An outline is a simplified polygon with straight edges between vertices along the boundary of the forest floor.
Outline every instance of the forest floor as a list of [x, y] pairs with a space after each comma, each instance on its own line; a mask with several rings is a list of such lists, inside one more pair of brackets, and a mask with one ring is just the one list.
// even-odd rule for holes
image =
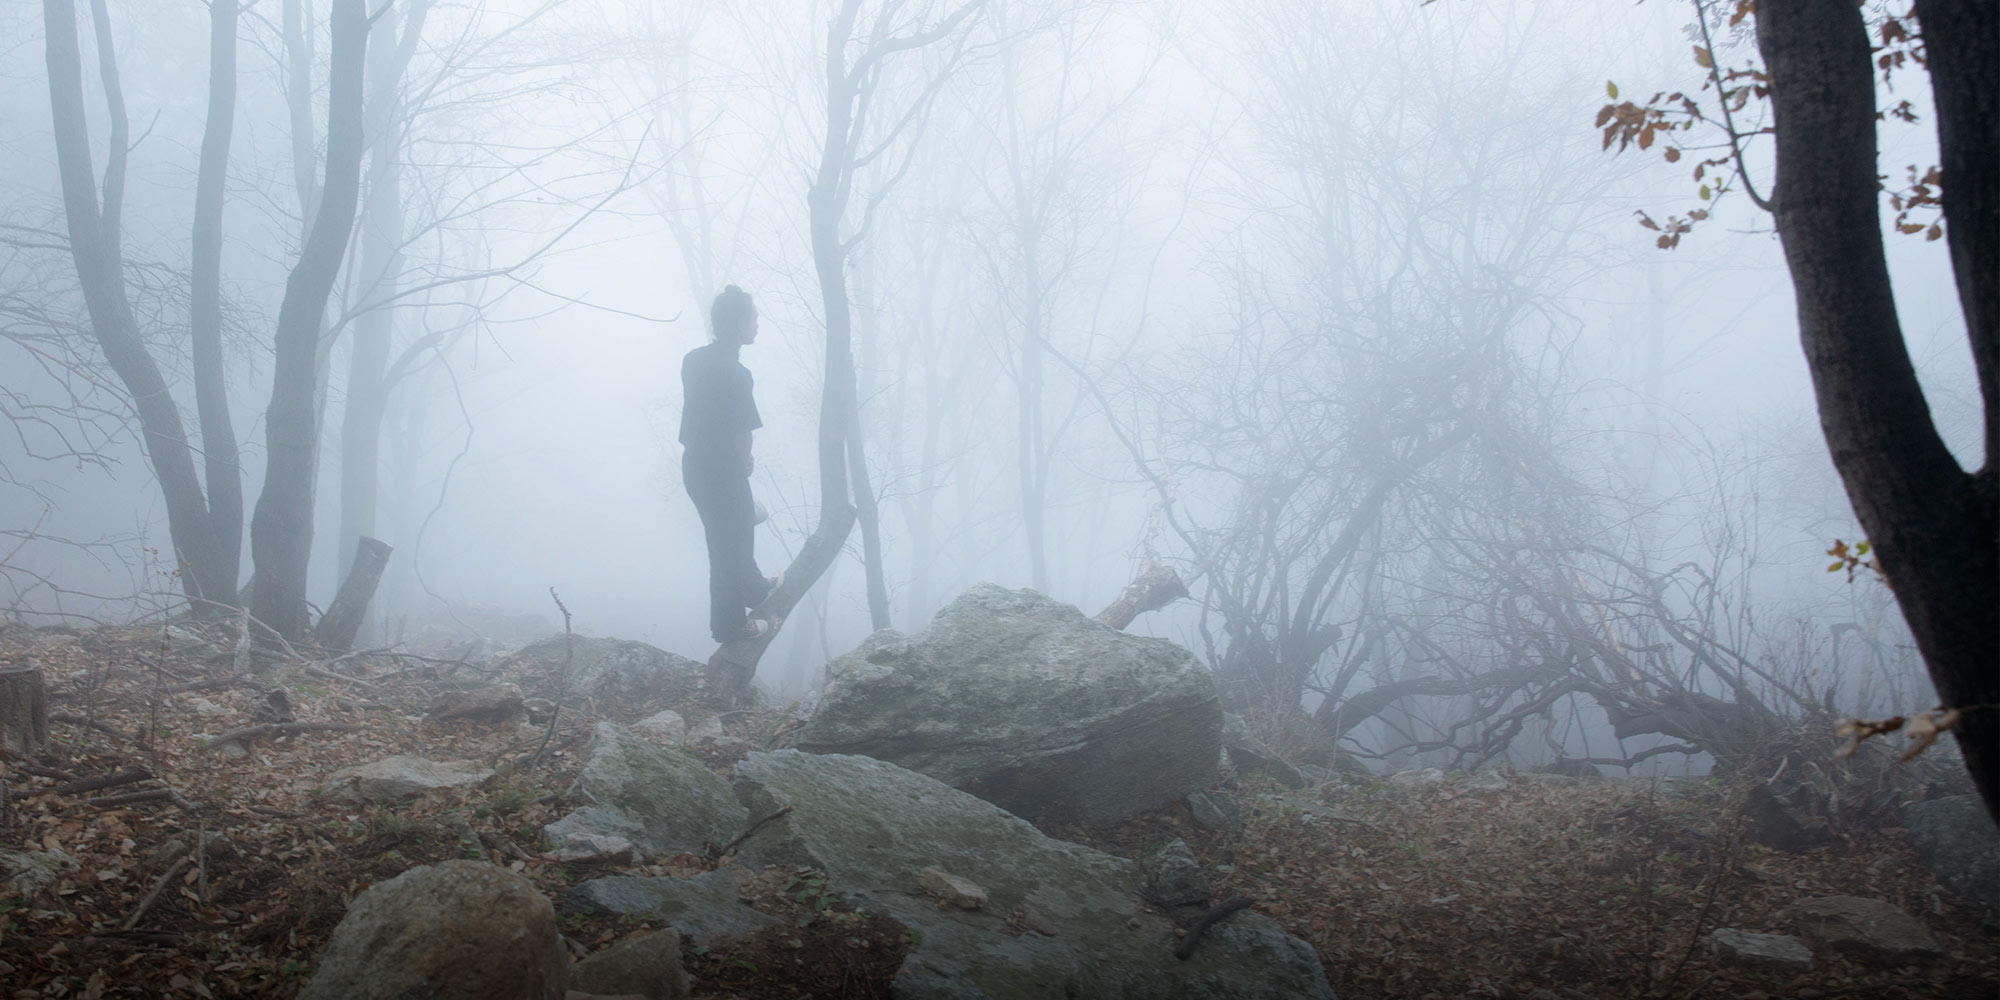
[[[477, 679], [448, 661], [382, 656], [283, 665], [243, 683], [229, 622], [198, 626], [40, 630], [0, 627], [0, 667], [40, 665], [49, 691], [54, 744], [41, 761], [0, 760], [0, 849], [68, 855], [79, 863], [33, 892], [0, 880], [0, 1000], [69, 997], [294, 997], [354, 894], [413, 865], [478, 856], [517, 870], [558, 901], [571, 884], [603, 874], [690, 874], [724, 863], [688, 854], [656, 865], [596, 866], [542, 857], [538, 830], [561, 814], [595, 714], [563, 714], [534, 765], [538, 736], [515, 726], [430, 725], [421, 716], [434, 693]], [[1243, 805], [1245, 830], [1224, 836], [1196, 829], [1183, 808], [1168, 808], [1107, 830], [1052, 829], [1047, 832], [1139, 860], [1180, 837], [1211, 870], [1218, 897], [1238, 893], [1314, 947], [1343, 1000], [1445, 997], [1535, 998], [1992, 997], [2000, 994], [2000, 918], [1938, 886], [1892, 827], [1798, 855], [1747, 844], [1730, 789], [1699, 782], [1671, 790], [1634, 782], [1550, 783], [1514, 778], [1504, 790], [1474, 791], [1453, 782], [1409, 789], [1366, 780], [1292, 792], [1260, 780], [1226, 785]], [[725, 948], [683, 950], [698, 998], [883, 998], [905, 948], [899, 925], [867, 914], [830, 920], [799, 903], [795, 880], [772, 876], [757, 884], [758, 906], [797, 908], [795, 925]], [[1715, 927], [1789, 933], [1786, 907], [1801, 897], [1839, 894], [1883, 898], [1927, 923], [1951, 957], [1919, 965], [1884, 967], [1824, 954], [1802, 975], [1722, 964], [1705, 947]], [[516, 765], [509, 776], [391, 808], [323, 801], [317, 789], [335, 769], [398, 753]], [[269, 686], [286, 688], [296, 720], [329, 728], [269, 735], [235, 758], [193, 737], [258, 724]], [[720, 773], [782, 731], [781, 713], [726, 713], [727, 748], [696, 751]], [[563, 918], [563, 930], [581, 954], [643, 929], [641, 922]], [[718, 713], [692, 682], [672, 706], [693, 724]], [[151, 777], [110, 787], [61, 791], [62, 786], [138, 768]]]

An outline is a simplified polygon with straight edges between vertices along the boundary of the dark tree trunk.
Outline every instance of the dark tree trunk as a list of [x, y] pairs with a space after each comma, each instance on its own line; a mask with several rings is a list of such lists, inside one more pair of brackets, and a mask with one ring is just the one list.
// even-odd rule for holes
[[363, 537], [357, 541], [356, 551], [334, 600], [315, 628], [315, 638], [324, 647], [331, 650], [345, 651], [352, 648], [393, 550], [390, 546], [374, 538]]
[[[1993, 318], [1983, 311], [1999, 261], [1974, 255], [1992, 247], [1993, 17], [1991, 4], [1928, 4], [1952, 12], [1924, 25], [1926, 37], [1944, 59], [1934, 65], [1944, 162], [1958, 171], [1947, 177], [1947, 218], [1986, 406], [1988, 462], [1977, 474], [1963, 472], [1935, 429], [1899, 327], [1881, 236], [1873, 65], [1863, 12], [1849, 0], [1797, 0], [1758, 6], [1758, 42], [1770, 74], [1777, 157], [1772, 209], [1794, 282], [1800, 331], [1831, 456], [1946, 707], [1965, 710], [1956, 731], [1970, 773], [1996, 823], [2000, 821], [2000, 556], [2000, 528], [1991, 455]], [[1984, 34], [1957, 23], [1951, 17], [1985, 22]], [[1983, 149], [1957, 148], [1984, 135]], [[1966, 93], [1984, 76], [1984, 94]], [[1986, 53], [1965, 65], [1966, 51]]]
[[252, 555], [257, 584], [251, 613], [289, 640], [305, 635], [307, 574], [313, 530], [312, 517], [319, 428], [316, 401], [318, 343], [321, 319], [353, 228], [363, 152], [363, 68], [369, 25], [363, 0], [333, 0], [331, 26], [326, 172], [312, 227], [289, 278], [278, 318], [272, 396], [266, 419], [268, 458], [265, 482], [252, 519]]
[[[125, 138], [115, 124], [113, 150], [104, 185], [107, 204], [100, 207], [86, 126], [74, 0], [44, 0], [45, 46], [54, 137], [70, 245], [96, 342], [129, 394], [141, 428], [145, 452], [162, 491], [171, 538], [184, 591], [191, 596], [234, 595], [235, 576], [218, 539], [180, 414], [157, 364], [145, 348], [125, 292], [118, 232]], [[114, 123], [122, 118], [122, 102], [117, 96], [115, 65], [107, 37], [100, 42], [100, 64], [115, 106]]]

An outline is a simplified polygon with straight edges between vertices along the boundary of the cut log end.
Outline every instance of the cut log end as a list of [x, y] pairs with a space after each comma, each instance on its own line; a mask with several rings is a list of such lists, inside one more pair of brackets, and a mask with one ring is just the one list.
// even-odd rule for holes
[[1149, 559], [1132, 582], [1125, 587], [1117, 599], [1095, 616], [1096, 620], [1110, 628], [1123, 632], [1139, 614], [1161, 609], [1174, 601], [1189, 596], [1186, 586], [1174, 569]]

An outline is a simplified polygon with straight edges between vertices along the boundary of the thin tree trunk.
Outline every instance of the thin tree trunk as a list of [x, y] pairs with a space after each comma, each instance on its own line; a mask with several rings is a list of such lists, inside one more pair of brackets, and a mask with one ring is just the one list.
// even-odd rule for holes
[[226, 181], [236, 96], [236, 57], [239, 8], [236, 0], [211, 0], [209, 102], [197, 176], [193, 224], [189, 323], [196, 398], [202, 436], [209, 514], [217, 548], [218, 572], [205, 597], [220, 604], [234, 604], [241, 561], [243, 502], [239, 449], [230, 410], [221, 334], [220, 266]]
[[[1965, 474], [1936, 431], [1899, 327], [1881, 236], [1873, 65], [1863, 13], [1848, 0], [1796, 0], [1758, 7], [1758, 42], [1769, 72], [1776, 137], [1776, 174], [1771, 207], [1795, 286], [1800, 335], [1814, 384], [1823, 433], [1861, 525], [1869, 536], [1945, 707], [1965, 710], [1956, 732], [1969, 771], [1995, 821], [2000, 822], [2000, 571], [2000, 528], [1992, 462], [1978, 474]], [[1991, 146], [1994, 97], [1989, 89], [1968, 117], [1943, 123], [1962, 102], [1940, 101], [1940, 134], [1947, 163], [1993, 163], [1991, 148], [1967, 155], [1950, 147], [1984, 133]], [[1988, 281], [2000, 261], [1954, 260], [1960, 270], [1973, 268], [1968, 318], [1985, 392], [1991, 381], [1992, 320], [1981, 312], [1980, 274]], [[1924, 25], [1927, 41], [1945, 41], [1945, 53], [1963, 54], [1958, 42], [1987, 47], [1989, 60], [1977, 70], [1992, 80], [1991, 40], [1943, 38], [1948, 22]], [[1960, 82], [1943, 74], [1976, 72], [1949, 57], [1933, 70], [1943, 98]], [[1973, 204], [1992, 184], [1974, 175], [1964, 179]], [[1977, 235], [1965, 234], [1951, 249], [1976, 251]], [[1992, 427], [1994, 399], [1987, 391], [1987, 421]], [[1991, 36], [1990, 5], [1984, 17]]]
[[363, 70], [369, 25], [363, 0], [332, 0], [326, 174], [312, 228], [289, 279], [278, 317], [272, 395], [266, 418], [268, 459], [265, 482], [252, 519], [252, 556], [258, 581], [251, 613], [288, 639], [302, 638], [306, 628], [306, 587], [312, 537], [313, 500], [319, 427], [316, 414], [317, 355], [322, 316], [349, 241], [357, 206], [363, 148]]
[[344, 651], [352, 648], [393, 550], [390, 546], [374, 538], [365, 537], [358, 540], [356, 550], [334, 600], [315, 629], [315, 639], [327, 649]]
[[[123, 147], [116, 142], [104, 189], [114, 203], [100, 209], [86, 125], [74, 0], [44, 0], [45, 53], [49, 77], [52, 122], [69, 240], [93, 334], [106, 359], [127, 390], [140, 423], [145, 451], [161, 489], [183, 590], [191, 596], [234, 593], [234, 573], [226, 570], [182, 419], [159, 368], [145, 348], [126, 295], [116, 229], [122, 180]], [[109, 38], [100, 42], [101, 66], [110, 63]], [[107, 84], [116, 87], [115, 70], [107, 70]]]

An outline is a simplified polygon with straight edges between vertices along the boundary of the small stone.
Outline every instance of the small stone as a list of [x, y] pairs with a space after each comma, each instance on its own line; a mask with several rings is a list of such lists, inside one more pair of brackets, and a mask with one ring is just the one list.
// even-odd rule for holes
[[671, 928], [625, 939], [582, 959], [571, 967], [570, 984], [573, 989], [601, 995], [638, 995], [650, 1000], [683, 1000], [689, 993], [689, 981], [680, 959], [681, 936]]
[[1400, 771], [1389, 776], [1387, 782], [1393, 785], [1413, 787], [1439, 785], [1445, 781], [1445, 775], [1438, 767]]
[[0, 848], [0, 873], [4, 873], [17, 891], [26, 896], [33, 896], [65, 875], [79, 870], [81, 866], [77, 859], [60, 850], [18, 851]]
[[719, 716], [711, 716], [693, 727], [687, 734], [687, 740], [692, 743], [713, 742], [718, 742], [726, 738], [722, 722]]
[[1226, 833], [1240, 832], [1243, 827], [1240, 809], [1232, 796], [1222, 792], [1204, 792], [1198, 790], [1187, 794], [1186, 800], [1196, 827], [1213, 832]]
[[480, 783], [495, 773], [470, 761], [434, 761], [420, 757], [397, 755], [367, 764], [340, 769], [322, 785], [322, 797], [333, 800], [386, 803], [415, 798], [432, 789], [462, 787]]
[[1486, 771], [1470, 775], [1461, 781], [1461, 786], [1467, 790], [1481, 792], [1505, 792], [1508, 788], [1508, 781], [1505, 775], [1497, 771]]
[[1801, 935], [1815, 943], [1851, 952], [1860, 956], [1890, 962], [1940, 957], [1946, 954], [1931, 933], [1916, 919], [1884, 901], [1854, 896], [1830, 896], [1800, 900], [1791, 906], [1792, 913]]
[[[243, 759], [250, 756], [250, 751], [241, 741], [231, 740], [216, 747], [216, 752], [225, 759]], [[197, 747], [206, 747], [216, 739], [217, 734], [196, 733], [192, 737]]]
[[191, 695], [183, 699], [183, 706], [194, 714], [205, 717], [211, 717], [229, 714], [228, 710], [208, 699], [199, 696]]
[[1811, 950], [1792, 936], [1753, 932], [1734, 928], [1718, 928], [1710, 934], [1709, 948], [1718, 958], [1744, 965], [1757, 966], [1783, 971], [1803, 971], [1811, 969], [1813, 963]]
[[920, 885], [929, 894], [945, 902], [963, 909], [973, 910], [983, 908], [989, 901], [985, 890], [970, 880], [944, 872], [932, 867], [925, 867], [919, 874]]
[[1205, 904], [1212, 898], [1212, 888], [1194, 855], [1183, 840], [1176, 839], [1160, 850], [1154, 857], [1146, 873], [1145, 895], [1153, 901], [1168, 908]]
[[505, 683], [465, 691], [447, 692], [433, 699], [426, 716], [431, 721], [505, 722], [524, 717], [526, 713], [522, 692], [517, 684]]

